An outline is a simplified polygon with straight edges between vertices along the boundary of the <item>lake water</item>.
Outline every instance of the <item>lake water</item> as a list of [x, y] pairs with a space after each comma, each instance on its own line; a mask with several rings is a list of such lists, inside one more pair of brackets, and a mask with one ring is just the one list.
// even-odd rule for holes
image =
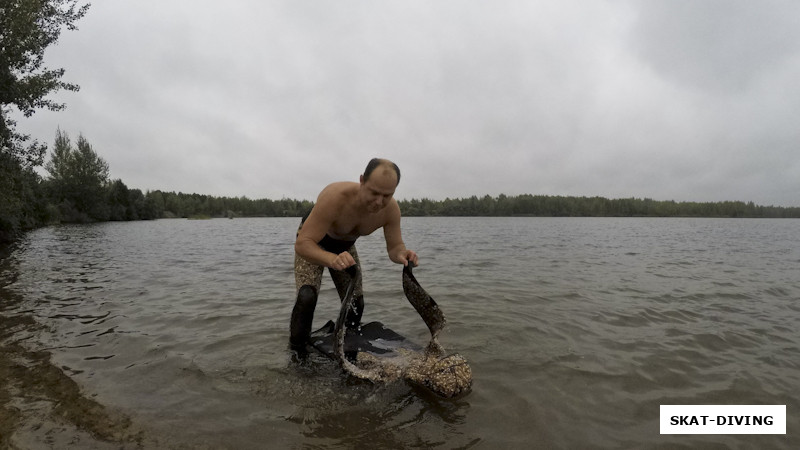
[[[171, 220], [51, 227], [30, 232], [0, 264], [1, 368], [9, 377], [0, 396], [7, 434], [0, 442], [12, 448], [542, 448], [800, 448], [800, 220], [592, 218], [404, 218], [404, 242], [421, 256], [415, 275], [444, 311], [449, 323], [440, 339], [446, 350], [463, 354], [473, 367], [473, 392], [457, 400], [440, 400], [405, 384], [375, 385], [346, 378], [335, 363], [313, 353], [305, 363], [293, 362], [288, 347], [288, 323], [294, 300], [293, 241], [299, 218]], [[660, 404], [787, 404], [787, 435], [659, 435]], [[380, 231], [357, 242], [364, 271], [365, 321], [379, 320], [422, 344], [430, 337], [422, 321], [402, 294], [401, 268], [388, 260]], [[315, 327], [336, 316], [340, 302], [326, 273], [315, 318]]]

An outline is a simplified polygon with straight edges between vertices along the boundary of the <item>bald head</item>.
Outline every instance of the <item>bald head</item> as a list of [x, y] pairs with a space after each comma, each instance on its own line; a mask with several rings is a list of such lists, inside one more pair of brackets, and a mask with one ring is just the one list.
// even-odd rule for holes
[[387, 175], [393, 173], [396, 177], [397, 184], [399, 184], [400, 178], [400, 170], [396, 164], [386, 159], [378, 158], [373, 158], [368, 164], [364, 172], [363, 177], [364, 182], [368, 181], [371, 175], [375, 172], [381, 175]]

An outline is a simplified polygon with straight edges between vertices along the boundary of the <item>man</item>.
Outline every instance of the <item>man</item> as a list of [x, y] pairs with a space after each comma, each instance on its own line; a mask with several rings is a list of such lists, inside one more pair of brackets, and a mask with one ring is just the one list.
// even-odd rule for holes
[[[351, 279], [345, 269], [355, 265], [360, 273], [360, 264], [354, 244], [358, 237], [368, 235], [379, 228], [383, 228], [388, 255], [391, 261], [405, 265], [418, 263], [418, 257], [416, 253], [406, 248], [402, 239], [400, 224], [401, 215], [399, 207], [393, 196], [400, 179], [400, 171], [396, 164], [384, 159], [374, 158], [368, 164], [358, 183], [352, 182], [336, 182], [322, 189], [312, 210], [301, 222], [295, 245], [295, 273], [297, 296], [291, 319], [290, 330], [290, 344], [293, 349], [303, 351], [309, 338], [324, 266], [328, 268], [341, 300], [343, 299]], [[354, 310], [347, 316], [347, 326], [353, 328], [359, 326], [364, 306], [360, 274], [354, 288]]]

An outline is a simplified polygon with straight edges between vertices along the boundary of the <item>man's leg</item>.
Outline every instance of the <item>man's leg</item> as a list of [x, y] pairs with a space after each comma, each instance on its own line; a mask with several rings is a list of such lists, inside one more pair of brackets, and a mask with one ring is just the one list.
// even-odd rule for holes
[[296, 302], [293, 309], [290, 324], [290, 345], [293, 350], [304, 351], [310, 335], [319, 290], [323, 271], [323, 267], [310, 263], [298, 255], [295, 255], [295, 274], [297, 293]]
[[290, 345], [293, 350], [300, 351], [304, 351], [310, 335], [317, 298], [317, 291], [313, 286], [305, 285], [299, 289], [295, 305], [292, 312], [290, 326]]
[[[352, 309], [348, 312], [346, 319], [346, 327], [354, 329], [360, 326], [364, 308], [364, 301], [362, 288], [361, 269], [360, 261], [355, 246], [352, 246], [348, 251], [353, 257], [356, 262], [356, 266], [358, 269], [358, 273], [354, 290], [354, 300], [352, 305]], [[334, 282], [341, 301], [343, 301], [351, 279], [350, 275], [346, 272], [329, 269], [329, 272]]]

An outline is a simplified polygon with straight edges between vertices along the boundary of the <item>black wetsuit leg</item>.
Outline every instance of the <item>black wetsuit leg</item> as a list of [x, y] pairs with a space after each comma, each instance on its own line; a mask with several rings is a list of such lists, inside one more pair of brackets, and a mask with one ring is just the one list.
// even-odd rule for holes
[[306, 346], [310, 335], [314, 313], [317, 301], [317, 291], [315, 287], [308, 285], [303, 285], [298, 292], [297, 299], [294, 307], [292, 313], [290, 325], [290, 345], [292, 349], [301, 352], [305, 352]]
[[[290, 346], [300, 352], [304, 351], [310, 335], [318, 295], [321, 285], [321, 280], [324, 267], [310, 262], [295, 254], [295, 278], [297, 290], [297, 297], [290, 323]], [[359, 275], [355, 286], [353, 307], [346, 320], [348, 328], [357, 328], [360, 324], [361, 317], [363, 313], [364, 303], [360, 275], [360, 262], [353, 241], [345, 241], [331, 238], [327, 234], [318, 244], [325, 250], [338, 254], [348, 250], [356, 261]], [[349, 274], [344, 271], [329, 270], [342, 301], [351, 279]], [[307, 216], [302, 219], [299, 229], [298, 234], [305, 220]]]

